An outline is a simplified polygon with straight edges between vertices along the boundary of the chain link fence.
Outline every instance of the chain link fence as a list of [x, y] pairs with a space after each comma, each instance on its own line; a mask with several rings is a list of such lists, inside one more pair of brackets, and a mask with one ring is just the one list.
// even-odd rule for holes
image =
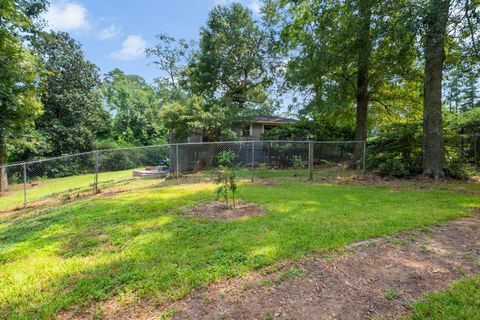
[[[362, 141], [234, 141], [226, 142], [171, 144], [96, 151], [35, 161], [7, 165], [0, 168], [0, 211], [4, 211], [36, 205], [48, 204], [99, 193], [109, 193], [135, 189], [155, 185], [167, 178], [195, 177], [201, 180], [210, 181], [214, 170], [218, 167], [218, 154], [224, 151], [233, 151], [236, 155], [235, 162], [239, 178], [254, 181], [275, 178], [294, 178], [300, 181], [339, 178], [362, 174], [366, 167], [367, 143]], [[465, 162], [479, 168], [480, 137], [472, 136], [458, 136], [453, 141], [447, 141], [446, 145], [460, 155]], [[355, 150], [362, 150], [361, 157], [354, 157]]]
[[465, 162], [470, 164], [479, 170], [480, 166], [480, 134], [471, 134], [469, 135], [461, 135], [460, 140], [457, 144], [461, 153], [461, 157]]
[[[276, 177], [297, 177], [303, 180], [343, 175], [361, 172], [365, 167], [365, 142], [264, 141], [236, 141], [228, 142], [171, 144], [95, 151], [79, 154], [8, 165], [0, 168], [4, 180], [8, 180], [8, 186], [3, 181], [0, 196], [0, 212], [40, 204], [52, 204], [59, 200], [66, 200], [103, 192], [107, 193], [138, 188], [152, 185], [166, 178], [179, 178], [192, 175], [209, 181], [212, 171], [218, 167], [218, 154], [223, 151], [233, 151], [236, 155], [235, 164], [239, 169], [238, 174], [241, 179], [266, 179]], [[362, 159], [354, 161], [353, 154], [356, 145], [360, 145], [364, 153]]]

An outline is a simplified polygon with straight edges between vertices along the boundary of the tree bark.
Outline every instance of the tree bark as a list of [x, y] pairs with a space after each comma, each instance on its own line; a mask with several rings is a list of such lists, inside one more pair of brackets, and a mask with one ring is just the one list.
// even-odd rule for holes
[[[370, 33], [371, 29], [371, 4], [369, 0], [361, 0], [359, 3], [359, 12], [360, 26], [358, 36], [358, 60], [357, 64], [358, 68], [357, 75], [356, 102], [356, 120], [355, 141], [366, 141], [367, 137], [367, 121], [369, 97], [369, 66], [372, 46]], [[362, 143], [356, 143], [354, 151], [354, 162], [357, 169], [361, 168], [364, 148]]]
[[428, 9], [425, 20], [425, 57], [424, 80], [424, 104], [423, 133], [423, 173], [436, 179], [444, 176], [444, 153], [443, 136], [442, 113], [442, 88], [443, 66], [445, 57], [444, 46], [450, 4], [450, 0], [431, 0]]
[[6, 168], [1, 166], [6, 165], [6, 156], [7, 158], [6, 152], [7, 154], [6, 147], [6, 137], [0, 131], [0, 192], [3, 192], [7, 190], [8, 186], [8, 180]]

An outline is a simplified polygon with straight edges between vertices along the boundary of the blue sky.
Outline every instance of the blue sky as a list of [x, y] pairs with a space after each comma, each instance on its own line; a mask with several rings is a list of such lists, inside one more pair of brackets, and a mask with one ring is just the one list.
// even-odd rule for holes
[[[48, 28], [58, 31], [67, 31], [82, 44], [86, 57], [100, 68], [103, 74], [117, 67], [130, 74], [138, 74], [150, 81], [162, 74], [152, 65], [148, 65], [149, 60], [144, 56], [144, 48], [155, 44], [155, 35], [164, 32], [177, 38], [184, 38], [198, 40], [199, 28], [205, 24], [209, 11], [217, 4], [228, 4], [231, 0], [138, 0], [134, 1], [122, 0], [52, 0], [48, 11], [44, 17], [48, 24]], [[260, 7], [259, 0], [242, 0], [238, 1], [251, 8], [254, 12], [258, 12]]]

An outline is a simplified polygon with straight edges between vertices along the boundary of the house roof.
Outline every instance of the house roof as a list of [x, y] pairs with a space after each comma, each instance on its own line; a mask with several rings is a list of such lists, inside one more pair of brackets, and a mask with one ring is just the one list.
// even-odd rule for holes
[[296, 120], [291, 118], [287, 118], [275, 116], [256, 116], [254, 120], [253, 119], [253, 123], [258, 123], [277, 124], [292, 124], [296, 122]]

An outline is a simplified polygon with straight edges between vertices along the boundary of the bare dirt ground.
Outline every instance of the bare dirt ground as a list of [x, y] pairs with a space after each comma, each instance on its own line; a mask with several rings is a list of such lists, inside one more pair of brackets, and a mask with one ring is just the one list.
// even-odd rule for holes
[[[435, 179], [437, 180], [424, 176], [418, 176], [410, 178], [402, 178], [382, 177], [374, 173], [369, 173], [365, 174], [334, 175], [315, 177], [314, 181], [322, 183], [356, 184], [365, 185], [388, 185], [396, 187], [405, 187], [409, 184], [418, 183], [420, 189], [429, 189], [429, 185], [431, 187], [437, 185], [461, 185], [467, 181], [449, 178]], [[480, 176], [472, 176], [467, 182], [480, 182]], [[410, 186], [413, 190], [414, 186]]]
[[273, 273], [262, 272], [251, 274], [247, 277], [223, 282], [197, 291], [170, 307], [175, 310], [173, 319], [368, 319], [375, 317], [383, 317], [390, 320], [408, 312], [410, 303], [421, 298], [422, 292], [441, 290], [456, 279], [480, 272], [480, 214], [475, 217], [460, 219], [425, 232], [417, 231], [401, 234], [391, 238], [368, 241], [351, 246], [344, 254], [322, 255], [314, 255], [295, 263], [286, 263]]
[[392, 319], [408, 314], [410, 304], [422, 297], [423, 292], [444, 290], [453, 280], [480, 273], [480, 212], [473, 217], [459, 219], [428, 230], [415, 230], [385, 238], [375, 239], [354, 244], [340, 252], [325, 254], [314, 254], [295, 262], [284, 261], [237, 279], [223, 281], [195, 291], [183, 299], [171, 304], [161, 305], [137, 298], [122, 302], [115, 299], [97, 303], [86, 310], [66, 311], [60, 315], [60, 319], [98, 319], [98, 310], [102, 310], [100, 318], [111, 319], [219, 319], [370, 319]]
[[214, 201], [195, 207], [190, 210], [190, 216], [197, 218], [204, 218], [214, 220], [230, 220], [237, 219], [249, 216], [255, 216], [262, 215], [264, 212], [260, 206], [256, 204], [243, 201], [237, 201], [234, 210], [231, 206], [231, 203], [227, 206], [224, 202]]

